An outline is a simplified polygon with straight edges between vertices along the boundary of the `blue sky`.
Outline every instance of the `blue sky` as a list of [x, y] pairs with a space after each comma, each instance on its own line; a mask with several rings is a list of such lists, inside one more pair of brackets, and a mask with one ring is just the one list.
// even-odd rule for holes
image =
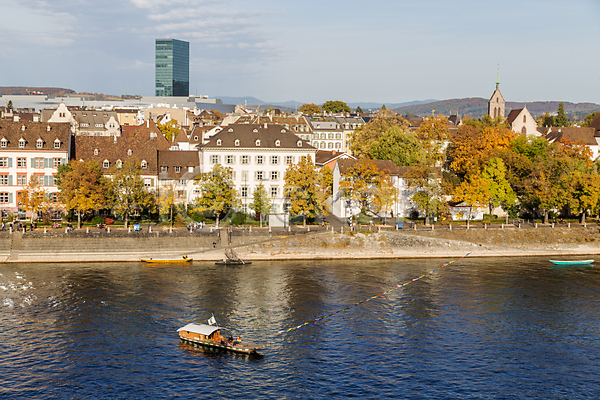
[[494, 88], [497, 65], [500, 64], [501, 89], [507, 101], [530, 101], [557, 100], [600, 103], [600, 53], [597, 46], [600, 35], [600, 0], [453, 0], [346, 0], [300, 1], [278, 0], [86, 0], [0, 0], [2, 45], [0, 49], [0, 86], [56, 86], [91, 92], [154, 95], [154, 42], [156, 38], [170, 37], [190, 41], [190, 93], [214, 96], [252, 96], [271, 102], [292, 100], [320, 103], [330, 100], [394, 103], [416, 100], [490, 96]]

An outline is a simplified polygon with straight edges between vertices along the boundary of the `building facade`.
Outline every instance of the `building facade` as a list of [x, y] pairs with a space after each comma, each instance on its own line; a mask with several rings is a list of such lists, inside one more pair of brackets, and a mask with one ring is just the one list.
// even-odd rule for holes
[[155, 96], [189, 96], [189, 42], [173, 39], [156, 39], [155, 56]]

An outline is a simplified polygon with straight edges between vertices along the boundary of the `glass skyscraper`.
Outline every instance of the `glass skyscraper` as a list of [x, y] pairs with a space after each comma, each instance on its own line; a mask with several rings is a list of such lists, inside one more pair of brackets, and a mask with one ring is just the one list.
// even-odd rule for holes
[[155, 54], [155, 96], [189, 96], [189, 42], [173, 39], [156, 39]]

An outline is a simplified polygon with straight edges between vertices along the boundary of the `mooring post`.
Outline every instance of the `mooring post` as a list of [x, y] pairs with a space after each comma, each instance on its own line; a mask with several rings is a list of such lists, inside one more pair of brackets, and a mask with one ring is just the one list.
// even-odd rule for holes
[[89, 233], [89, 227], [86, 227], [86, 233]]
[[343, 226], [341, 226], [341, 228], [340, 232], [343, 233]]
[[536, 228], [538, 228], [538, 223], [536, 222], [534, 226]]
[[128, 233], [132, 232], [131, 231], [131, 227], [128, 227]]
[[47, 230], [46, 226], [45, 228], [44, 226], [44, 234], [46, 234]]
[[449, 223], [449, 230], [452, 231], [452, 225], [453, 224]]
[[571, 224], [570, 221], [568, 224], [568, 228], [571, 228]]
[[431, 226], [431, 227], [432, 232], [435, 228], [435, 226], [433, 223]]
[[310, 225], [307, 225], [307, 232], [310, 232]]
[[107, 229], [108, 234], [109, 233], [110, 233], [111, 230], [109, 226]]

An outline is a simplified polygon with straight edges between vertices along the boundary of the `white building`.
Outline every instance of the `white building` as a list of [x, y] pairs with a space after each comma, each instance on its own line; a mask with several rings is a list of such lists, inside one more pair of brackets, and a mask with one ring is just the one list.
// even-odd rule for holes
[[[66, 123], [45, 123], [1, 120], [0, 125], [0, 207], [4, 216], [19, 211], [20, 193], [33, 177], [37, 178], [43, 189], [47, 191], [51, 198], [55, 198], [58, 191], [54, 178], [60, 165], [65, 163], [70, 159], [71, 140], [70, 125]], [[61, 217], [58, 205], [54, 210], [59, 215], [51, 215], [51, 217]]]
[[538, 131], [537, 123], [534, 118], [531, 114], [527, 109], [525, 104], [524, 108], [512, 110], [509, 114], [507, 118], [507, 122], [511, 127], [514, 132], [530, 136], [534, 136], [538, 137], [542, 136], [542, 132]]
[[280, 213], [284, 211], [284, 181], [285, 173], [289, 165], [298, 163], [303, 156], [310, 156], [314, 163], [316, 149], [305, 140], [301, 139], [291, 131], [280, 125], [270, 124], [259, 125], [253, 124], [234, 124], [228, 126], [213, 136], [203, 145], [199, 145], [201, 170], [205, 173], [211, 171], [215, 164], [219, 164], [232, 168], [235, 187], [238, 192], [242, 210], [248, 212], [255, 188], [262, 182], [273, 204], [272, 213]]

